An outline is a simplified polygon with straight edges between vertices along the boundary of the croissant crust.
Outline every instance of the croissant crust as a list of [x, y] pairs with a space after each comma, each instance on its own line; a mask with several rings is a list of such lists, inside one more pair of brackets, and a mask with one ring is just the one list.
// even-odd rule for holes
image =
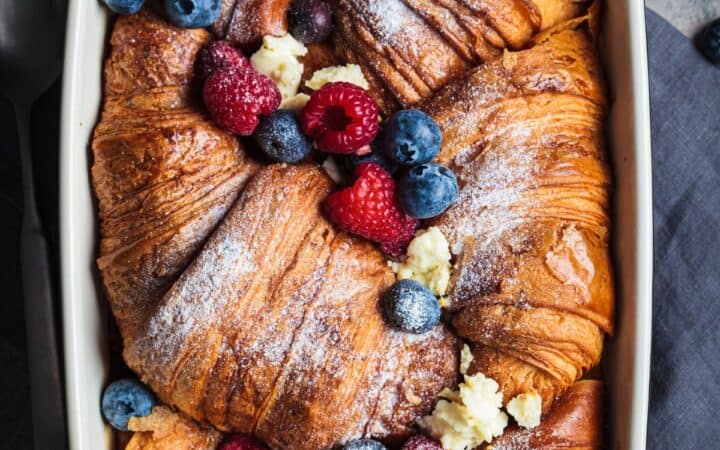
[[614, 299], [608, 244], [610, 175], [604, 149], [603, 122], [605, 113], [604, 88], [597, 59], [586, 31], [566, 28], [528, 50], [507, 54], [472, 71], [463, 79], [451, 84], [421, 105], [443, 129], [443, 147], [438, 158], [457, 174], [461, 187], [459, 197], [452, 207], [434, 222], [448, 238], [457, 262], [450, 285], [448, 308], [456, 310], [452, 322], [458, 335], [472, 342], [475, 359], [470, 371], [479, 371], [499, 381], [506, 400], [532, 389], [542, 394], [546, 411], [555, 397], [599, 363], [604, 333], [611, 333]]

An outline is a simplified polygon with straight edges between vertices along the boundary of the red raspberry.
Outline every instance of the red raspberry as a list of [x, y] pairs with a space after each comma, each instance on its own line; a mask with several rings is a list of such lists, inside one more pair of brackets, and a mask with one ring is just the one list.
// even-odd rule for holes
[[205, 80], [217, 70], [234, 68], [243, 70], [251, 68], [250, 62], [239, 50], [234, 47], [227, 41], [214, 41], [200, 51], [196, 63], [196, 74], [201, 80]]
[[372, 142], [378, 132], [378, 108], [373, 99], [361, 88], [353, 84], [345, 82], [332, 82], [326, 84], [320, 89], [314, 92], [302, 112], [301, 122], [305, 133], [315, 139], [317, 147], [322, 151], [333, 153], [352, 153], [356, 150]]
[[376, 164], [367, 162], [358, 165], [355, 172], [357, 178], [353, 186], [341, 190], [332, 194], [325, 200], [324, 207], [331, 220], [342, 229], [379, 243], [384, 252], [393, 256], [399, 256], [404, 252], [418, 225], [418, 221], [402, 212], [397, 199], [395, 182], [389, 173]]
[[267, 450], [267, 447], [259, 442], [253, 438], [245, 435], [239, 434], [235, 434], [226, 438], [217, 450]]
[[252, 70], [232, 69], [217, 70], [206, 80], [203, 91], [204, 102], [216, 124], [229, 131], [240, 135], [247, 136], [253, 133], [259, 122], [258, 115], [268, 115], [279, 107], [281, 100], [280, 92], [271, 79]]
[[400, 450], [442, 450], [442, 446], [435, 441], [425, 436], [421, 435], [416, 435], [407, 441]]

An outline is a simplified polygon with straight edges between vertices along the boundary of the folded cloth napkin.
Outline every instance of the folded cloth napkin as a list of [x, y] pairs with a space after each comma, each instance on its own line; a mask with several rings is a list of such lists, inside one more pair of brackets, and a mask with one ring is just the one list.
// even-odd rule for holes
[[691, 42], [657, 14], [647, 11], [647, 23], [651, 97], [654, 197], [654, 309], [650, 412], [647, 449], [720, 449], [720, 327], [718, 323], [720, 316], [720, 69], [707, 62], [695, 49]]

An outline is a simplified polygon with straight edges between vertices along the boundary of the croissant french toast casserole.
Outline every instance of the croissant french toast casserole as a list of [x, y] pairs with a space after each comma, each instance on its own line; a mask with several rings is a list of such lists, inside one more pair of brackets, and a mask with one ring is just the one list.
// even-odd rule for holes
[[102, 398], [103, 413], [128, 449], [314, 450], [327, 449], [595, 449], [603, 447], [603, 385], [598, 372], [605, 337], [613, 334], [614, 287], [608, 246], [611, 179], [604, 140], [607, 95], [595, 46], [599, 5], [576, 0], [165, 0], [115, 18], [104, 68], [102, 111], [92, 139], [92, 183], [98, 203], [100, 278], [122, 340], [122, 358], [135, 377], [111, 382]]

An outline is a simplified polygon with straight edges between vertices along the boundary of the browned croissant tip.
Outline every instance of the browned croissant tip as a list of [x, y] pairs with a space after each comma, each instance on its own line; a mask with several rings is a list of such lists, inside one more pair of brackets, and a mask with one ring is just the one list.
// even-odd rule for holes
[[603, 384], [596, 380], [583, 380], [574, 384], [554, 403], [553, 408], [543, 417], [539, 426], [528, 430], [515, 425], [508, 428], [503, 435], [496, 439], [486, 450], [551, 449], [557, 449], [561, 448], [595, 450], [603, 447]]

